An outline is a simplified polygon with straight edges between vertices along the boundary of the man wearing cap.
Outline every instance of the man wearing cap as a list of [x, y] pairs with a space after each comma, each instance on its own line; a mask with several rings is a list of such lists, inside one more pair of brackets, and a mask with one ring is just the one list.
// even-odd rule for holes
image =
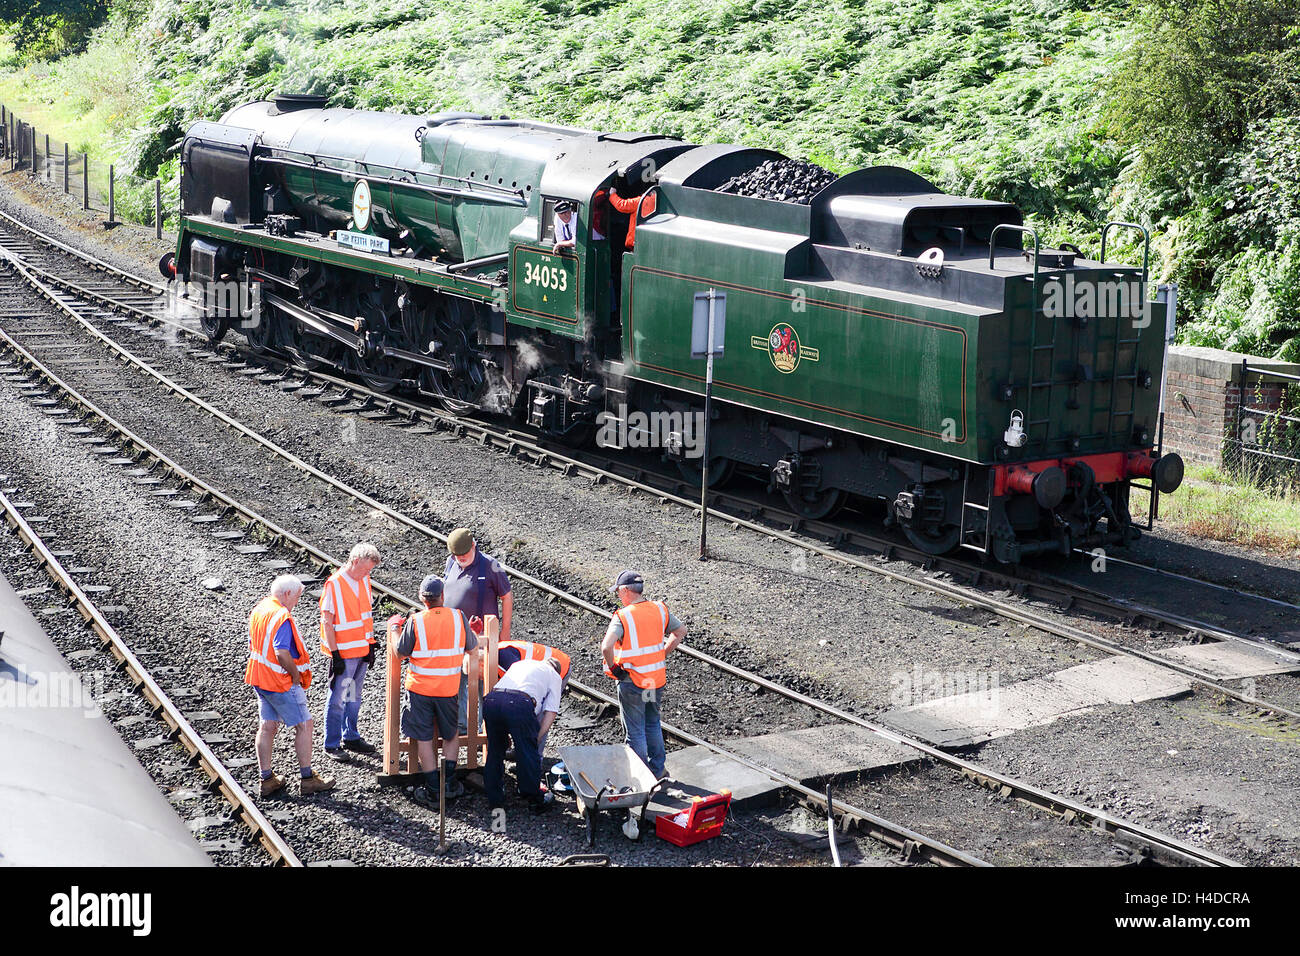
[[513, 664], [484, 699], [484, 717], [488, 740], [487, 760], [484, 770], [484, 784], [491, 809], [504, 807], [504, 759], [512, 738], [516, 755], [516, 776], [520, 795], [537, 814], [549, 810], [554, 796], [541, 790], [541, 754], [545, 739], [558, 712], [563, 689], [560, 664], [556, 658], [546, 660], [529, 658]]
[[370, 573], [380, 564], [380, 554], [373, 544], [359, 543], [352, 548], [347, 562], [326, 580], [320, 599], [321, 652], [330, 658], [331, 668], [325, 715], [325, 754], [335, 760], [346, 760], [345, 750], [372, 755], [376, 748], [361, 737], [358, 727], [362, 687], [369, 666], [375, 662]]
[[428, 808], [437, 808], [437, 764], [433, 748], [433, 737], [440, 736], [443, 741], [441, 771], [447, 799], [454, 799], [464, 794], [464, 787], [454, 776], [459, 748], [457, 728], [457, 695], [462, 682], [462, 662], [469, 661], [469, 679], [478, 680], [478, 654], [472, 653], [478, 644], [465, 613], [444, 606], [444, 581], [430, 574], [421, 584], [420, 597], [425, 609], [404, 620], [396, 614], [389, 622], [389, 646], [398, 657], [409, 658], [406, 683], [410, 706], [403, 715], [403, 732], [416, 743], [421, 766], [424, 770], [425, 784], [415, 789], [414, 800]]
[[554, 254], [560, 254], [563, 249], [571, 249], [575, 246], [576, 234], [576, 222], [573, 212], [573, 204], [566, 200], [560, 200], [554, 207], [555, 216], [553, 221], [555, 242], [552, 250]]
[[[444, 573], [444, 606], [466, 613], [476, 633], [482, 633], [483, 619], [489, 615], [498, 615], [500, 622], [499, 641], [510, 641], [513, 605], [510, 579], [499, 562], [478, 551], [475, 540], [467, 528], [457, 528], [448, 537], [449, 556]], [[460, 734], [467, 732], [467, 682], [461, 688], [458, 704]]]
[[623, 606], [613, 616], [602, 643], [605, 673], [618, 681], [620, 712], [627, 743], [658, 778], [664, 776], [666, 755], [660, 721], [666, 672], [665, 659], [686, 636], [687, 629], [667, 608], [663, 601], [648, 601], [643, 597], [644, 579], [639, 573], [627, 569], [619, 574], [611, 590]]

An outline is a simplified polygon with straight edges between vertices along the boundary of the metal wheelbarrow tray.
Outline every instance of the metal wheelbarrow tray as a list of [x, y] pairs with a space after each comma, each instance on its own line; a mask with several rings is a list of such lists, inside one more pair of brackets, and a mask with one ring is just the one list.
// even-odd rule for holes
[[637, 811], [638, 831], [644, 823], [645, 810], [654, 793], [664, 785], [669, 778], [658, 779], [628, 745], [571, 746], [559, 748], [559, 755], [567, 770], [580, 815], [585, 816], [588, 824], [588, 844], [594, 847], [596, 819], [598, 811]]

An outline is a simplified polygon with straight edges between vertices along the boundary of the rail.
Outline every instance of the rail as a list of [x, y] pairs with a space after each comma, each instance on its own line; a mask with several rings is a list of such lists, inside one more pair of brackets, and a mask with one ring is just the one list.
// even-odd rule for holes
[[[177, 706], [154, 679], [121, 636], [2, 491], [0, 501], [6, 521], [32, 550], [38, 562], [61, 589], [68, 594], [80, 614], [119, 661], [133, 685], [151, 704], [155, 714], [167, 723], [173, 736], [178, 739], [241, 818], [252, 834], [264, 847], [277, 865], [296, 867], [303, 865], [288, 843], [283, 839]], [[0, 330], [5, 345], [17, 351], [24, 351], [6, 332]]]

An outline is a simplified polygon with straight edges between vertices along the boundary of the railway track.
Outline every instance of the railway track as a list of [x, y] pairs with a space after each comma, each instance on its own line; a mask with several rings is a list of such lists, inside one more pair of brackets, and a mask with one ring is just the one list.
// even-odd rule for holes
[[250, 833], [250, 837], [264, 848], [274, 865], [292, 867], [303, 865], [289, 844], [279, 833], [185, 715], [113, 626], [105, 615], [8, 497], [0, 491], [0, 510], [6, 523], [29, 550], [33, 557], [97, 636], [103, 649], [111, 654], [134, 688], [148, 703], [152, 716], [166, 723], [171, 737], [184, 746], [192, 761], [208, 778], [211, 788], [221, 794]]
[[[689, 647], [684, 652], [709, 666], [773, 692], [837, 720], [863, 727], [883, 740], [909, 748], [949, 768], [957, 774], [1004, 794], [1139, 842], [1163, 860], [1210, 865], [1228, 865], [1232, 862], [1216, 854], [955, 756]], [[91, 334], [115, 356], [295, 468], [423, 536], [445, 543], [445, 536], [305, 462], [167, 378], [94, 327], [65, 296], [61, 296], [22, 263], [13, 260], [12, 269], [67, 316]], [[244, 523], [259, 525], [275, 543], [300, 553], [319, 566], [337, 566], [337, 559], [265, 518], [231, 497], [197, 478], [79, 394], [6, 332], [3, 343], [24, 365], [115, 432], [141, 456], [153, 459], [153, 473], [166, 475], [193, 488], [203, 502], [221, 507]], [[835, 809], [845, 818], [865, 826], [868, 832], [902, 849], [910, 843], [922, 856], [935, 862], [972, 864], [980, 861], [855, 807], [837, 804]], [[765, 774], [815, 804], [824, 805], [824, 796], [785, 776], [682, 729], [665, 725], [665, 732], [684, 743], [708, 747], [712, 751]], [[513, 577], [584, 614], [607, 620], [610, 613], [575, 595], [519, 570], [509, 569]], [[574, 688], [595, 700], [612, 704], [612, 698], [584, 685]], [[400, 606], [411, 607], [411, 601], [382, 586], [379, 590]]]
[[[836, 562], [930, 592], [1102, 652], [1129, 656], [1180, 674], [1212, 693], [1293, 720], [1300, 720], [1300, 712], [1228, 684], [1205, 672], [1052, 618], [1029, 607], [1029, 602], [1041, 601], [1064, 612], [1081, 612], [1107, 617], [1130, 627], [1149, 625], [1172, 633], [1175, 640], [1193, 643], [1213, 641], [1268, 645], [1278, 654], [1300, 661], [1300, 654], [1278, 645], [1221, 629], [1210, 623], [1116, 598], [1087, 587], [1028, 569], [1014, 570], [975, 564], [959, 556], [933, 556], [883, 536], [825, 521], [809, 521], [774, 506], [720, 489], [710, 492], [710, 514], [736, 528], [743, 528]], [[549, 447], [527, 434], [478, 420], [463, 418], [373, 390], [322, 371], [298, 369], [286, 358], [221, 343], [214, 352], [242, 375], [263, 367], [282, 389], [312, 390], [319, 401], [356, 410], [358, 404], [372, 420], [445, 429], [528, 461], [597, 482], [617, 482], [631, 490], [699, 513], [697, 492], [661, 473], [602, 456]], [[0, 248], [19, 258], [50, 301], [60, 304], [52, 288], [85, 303], [122, 313], [140, 322], [163, 325], [168, 334], [185, 335], [210, 347], [201, 331], [156, 309], [165, 289], [83, 254], [0, 212]], [[114, 282], [71, 281], [27, 258], [34, 255], [46, 262], [51, 254], [79, 261], [83, 270], [114, 277], [148, 292], [147, 306], [112, 295]], [[898, 559], [919, 566], [919, 573], [903, 573], [886, 565]], [[116, 345], [90, 322], [77, 320], [112, 348]], [[1008, 591], [1017, 601], [1004, 600], [989, 592]], [[147, 325], [132, 330], [156, 335]], [[846, 551], [845, 546], [856, 548], [862, 556]]]

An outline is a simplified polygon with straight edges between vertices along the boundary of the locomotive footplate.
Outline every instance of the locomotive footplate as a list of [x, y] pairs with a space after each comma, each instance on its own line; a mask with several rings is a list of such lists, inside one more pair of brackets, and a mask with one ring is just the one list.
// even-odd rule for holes
[[328, 237], [303, 231], [290, 235], [273, 235], [260, 225], [219, 222], [207, 216], [191, 215], [186, 218], [186, 229], [192, 235], [211, 241], [225, 242], [237, 247], [253, 247], [302, 259], [402, 280], [412, 284], [435, 288], [447, 294], [490, 303], [493, 289], [506, 285], [495, 276], [466, 275], [451, 270], [451, 265], [427, 259], [388, 256], [356, 251], [339, 245]]

